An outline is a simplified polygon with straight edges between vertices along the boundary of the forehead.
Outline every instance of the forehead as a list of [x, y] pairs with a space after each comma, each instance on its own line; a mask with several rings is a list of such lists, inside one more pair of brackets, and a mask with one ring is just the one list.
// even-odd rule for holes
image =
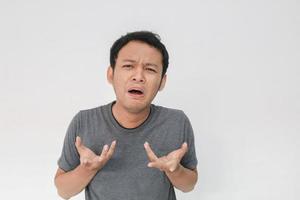
[[154, 62], [158, 64], [162, 65], [162, 56], [160, 51], [154, 47], [151, 46], [146, 43], [139, 41], [131, 41], [128, 43], [123, 47], [121, 49], [118, 54], [117, 60], [128, 59], [132, 59], [138, 61], [149, 61]]

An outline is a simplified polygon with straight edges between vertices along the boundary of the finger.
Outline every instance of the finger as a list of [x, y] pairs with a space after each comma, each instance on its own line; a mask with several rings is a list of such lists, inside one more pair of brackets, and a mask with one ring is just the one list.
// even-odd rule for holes
[[150, 161], [154, 161], [158, 159], [158, 158], [152, 150], [148, 142], [145, 142], [144, 145], [144, 147], [146, 151], [148, 157]]
[[108, 146], [106, 143], [103, 147], [101, 154], [99, 158], [99, 162], [100, 161], [106, 158], [106, 157], [108, 150]]
[[174, 167], [170, 167], [169, 170], [170, 172], [174, 172], [176, 170], [176, 166], [172, 166]]
[[157, 160], [158, 161], [150, 162], [149, 162], [147, 166], [151, 168], [157, 168], [158, 169], [163, 170], [164, 166], [163, 168], [163, 163], [161, 163], [161, 162]]
[[167, 165], [167, 169], [171, 172], [174, 172], [178, 167], [178, 163], [171, 161], [166, 164]]
[[180, 156], [183, 157], [188, 150], [188, 147], [186, 142], [184, 142], [181, 147], [180, 149], [181, 151], [180, 152]]
[[110, 159], [112, 156], [115, 150], [116, 145], [116, 141], [115, 140], [112, 142], [107, 154], [108, 159]]
[[185, 150], [185, 153], [188, 149], [188, 147], [187, 142], [185, 142], [183, 143], [181, 148], [184, 150]]
[[164, 170], [169, 166], [167, 165], [169, 161], [166, 156], [163, 156], [154, 161], [148, 163], [148, 167], [154, 167], [159, 169], [163, 171]]
[[76, 148], [78, 151], [81, 150], [82, 144], [81, 139], [78, 135], [76, 138], [75, 144]]
[[174, 160], [161, 160], [160, 158], [160, 164], [158, 164], [161, 169], [162, 170], [168, 172], [174, 172], [178, 167], [178, 162], [177, 162]]

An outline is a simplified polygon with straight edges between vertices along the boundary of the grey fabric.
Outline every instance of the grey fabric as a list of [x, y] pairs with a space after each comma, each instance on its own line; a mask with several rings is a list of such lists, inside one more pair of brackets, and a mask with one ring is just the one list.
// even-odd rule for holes
[[156, 168], [147, 168], [148, 159], [143, 145], [147, 141], [157, 156], [163, 156], [176, 149], [180, 148], [185, 140], [188, 144], [189, 150], [182, 159], [181, 163], [184, 167], [192, 169], [196, 168], [197, 164], [193, 131], [188, 119], [182, 111], [158, 106], [152, 104], [150, 114], [143, 124], [136, 128], [131, 129], [127, 129], [118, 124], [112, 113], [111, 109], [114, 102], [106, 105], [87, 110], [83, 110], [76, 114], [69, 126], [65, 138], [61, 156], [58, 161], [59, 167], [65, 171], [69, 171], [75, 168], [80, 164], [79, 155], [75, 146], [75, 139], [77, 135], [82, 138], [83, 144], [99, 155], [102, 149], [105, 144], [110, 144], [114, 139], [118, 142], [113, 156], [103, 168], [98, 172], [85, 189], [85, 194], [86, 200], [151, 200], [176, 200], [174, 188], [165, 174]]

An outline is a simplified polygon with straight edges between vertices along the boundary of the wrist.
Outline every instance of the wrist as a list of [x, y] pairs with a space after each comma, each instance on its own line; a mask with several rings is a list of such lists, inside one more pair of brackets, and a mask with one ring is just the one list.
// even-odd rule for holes
[[96, 174], [99, 170], [100, 169], [94, 168], [93, 168], [90, 166], [83, 164], [81, 164], [78, 166], [80, 171], [84, 174], [89, 176], [92, 175], [92, 176]]

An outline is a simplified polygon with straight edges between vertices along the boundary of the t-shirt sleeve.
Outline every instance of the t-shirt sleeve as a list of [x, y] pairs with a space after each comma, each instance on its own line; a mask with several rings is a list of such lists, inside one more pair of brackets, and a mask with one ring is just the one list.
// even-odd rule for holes
[[79, 155], [75, 146], [75, 141], [79, 131], [80, 125], [80, 112], [78, 112], [73, 118], [67, 130], [67, 132], [65, 136], [61, 155], [57, 162], [59, 167], [65, 171], [69, 171], [77, 167], [80, 163], [80, 159]]
[[195, 145], [194, 136], [193, 130], [190, 122], [188, 118], [185, 115], [184, 128], [184, 141], [187, 142], [188, 147], [188, 151], [187, 152], [184, 156], [181, 161], [181, 164], [185, 167], [190, 169], [194, 169], [197, 167], [198, 161], [197, 161]]

